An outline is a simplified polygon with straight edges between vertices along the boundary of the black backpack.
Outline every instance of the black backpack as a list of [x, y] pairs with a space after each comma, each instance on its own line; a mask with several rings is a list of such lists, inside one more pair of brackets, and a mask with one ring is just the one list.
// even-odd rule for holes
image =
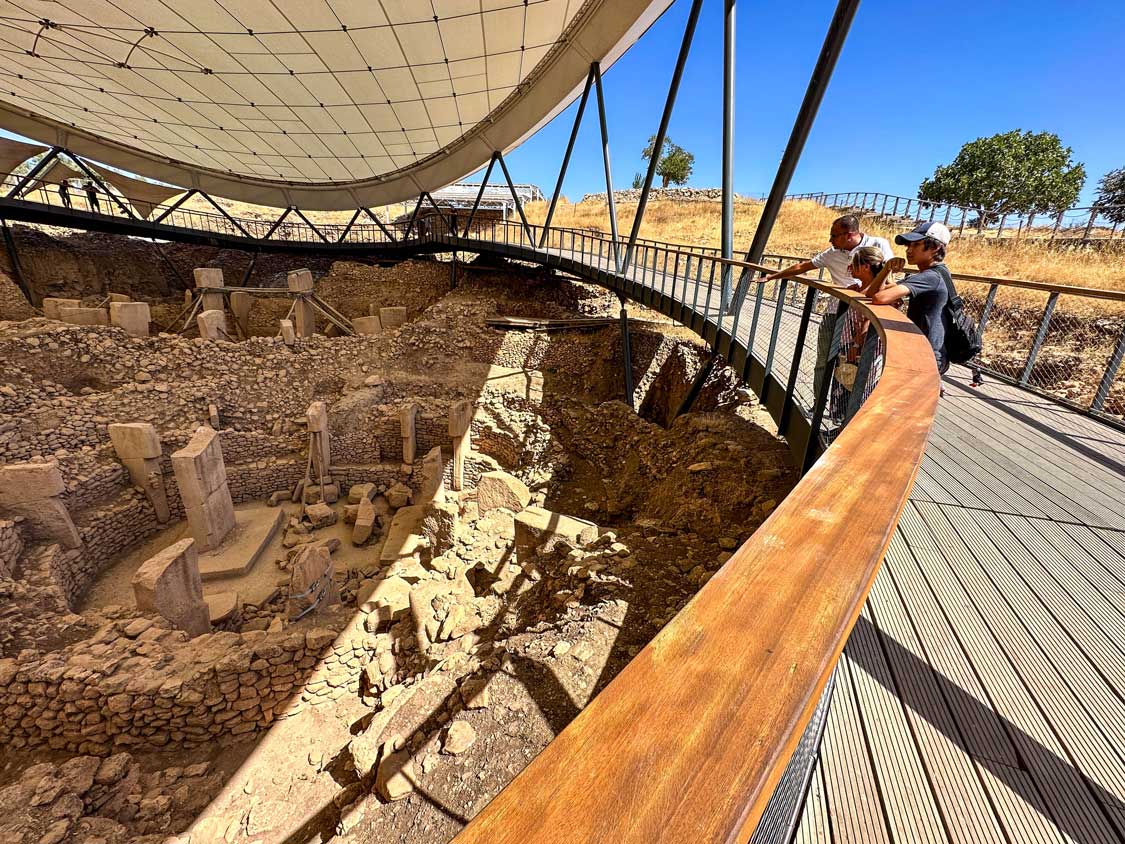
[[932, 266], [943, 278], [947, 287], [948, 299], [944, 309], [947, 320], [945, 339], [948, 359], [954, 363], [966, 363], [982, 352], [982, 342], [975, 325], [964, 309], [963, 301], [956, 291], [948, 268], [943, 263]]

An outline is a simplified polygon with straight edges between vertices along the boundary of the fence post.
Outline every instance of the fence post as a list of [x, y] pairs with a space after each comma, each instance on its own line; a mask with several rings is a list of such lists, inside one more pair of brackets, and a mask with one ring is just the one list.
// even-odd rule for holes
[[895, 199], [894, 207], [892, 212], [892, 216], [898, 217], [899, 202], [901, 198], [896, 196]]
[[929, 221], [933, 223], [936, 213], [936, 205], [930, 202], [930, 212]]
[[1006, 220], [1007, 214], [1003, 214], [1000, 218], [997, 230], [997, 239], [1001, 238], [1004, 225]]
[[1107, 364], [1107, 368], [1104, 373], [1091, 405], [1091, 411], [1101, 411], [1111, 389], [1117, 373], [1125, 356], [1125, 326], [1123, 326], [1120, 336]]
[[1050, 294], [1038, 329], [1024, 369], [1019, 380], [1020, 386], [1026, 386], [1029, 382], [1030, 377], [1036, 360], [1047, 334], [1051, 318], [1059, 296], [1057, 291]]
[[793, 399], [804, 349], [805, 342], [817, 291], [815, 287], [809, 286], [806, 291], [805, 301], [795, 343], [787, 385], [781, 413], [778, 422], [778, 433], [784, 437], [792, 411]]
[[1090, 215], [1085, 228], [1083, 236], [1083, 241], [1088, 240], [1097, 214], [1098, 209], [1095, 207], [1090, 209]]
[[890, 196], [884, 194], [884, 198], [881, 209], [880, 213], [881, 217], [886, 215], [886, 209]]
[[1049, 242], [1053, 243], [1055, 239], [1063, 221], [1065, 211], [1060, 211], [1057, 216], [1054, 225], [1052, 232], [1050, 236]]
[[952, 206], [948, 205], [947, 204], [943, 224], [948, 227]]
[[985, 329], [992, 309], [995, 301], [998, 289], [998, 284], [994, 283], [990, 286], [977, 328], [978, 338], [983, 339]]
[[967, 218], [967, 210], [963, 208], [961, 210], [961, 218], [960, 225], [958, 229], [958, 238], [962, 237], [965, 225]]

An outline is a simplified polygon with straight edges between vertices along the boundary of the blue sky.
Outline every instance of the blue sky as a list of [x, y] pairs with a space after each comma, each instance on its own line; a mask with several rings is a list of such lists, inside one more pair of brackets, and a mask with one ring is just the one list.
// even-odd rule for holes
[[[1013, 129], [1056, 132], [1088, 170], [1082, 205], [1092, 200], [1098, 178], [1109, 169], [1125, 166], [1125, 107], [1121, 106], [1122, 46], [1125, 42], [1125, 4], [1121, 0], [952, 2], [917, 4], [891, 0], [863, 0], [791, 186], [791, 192], [868, 190], [915, 196], [921, 179], [952, 159], [965, 141]], [[735, 187], [739, 193], [758, 196], [768, 191], [836, 3], [829, 0], [739, 0], [737, 12], [736, 152]], [[638, 155], [657, 125], [690, 3], [679, 0], [604, 77], [615, 186], [627, 188], [644, 163]], [[722, 1], [706, 0], [668, 135], [697, 156], [692, 185], [718, 186], [720, 179]], [[576, 107], [572, 106], [507, 158], [514, 180], [537, 182], [548, 193], [553, 187]], [[571, 200], [604, 188], [595, 114], [589, 107], [563, 191]]]

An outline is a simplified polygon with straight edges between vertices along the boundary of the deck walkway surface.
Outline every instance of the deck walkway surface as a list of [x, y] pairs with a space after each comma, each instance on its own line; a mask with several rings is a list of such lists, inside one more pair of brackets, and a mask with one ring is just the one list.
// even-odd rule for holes
[[948, 376], [923, 466], [871, 596], [841, 660], [830, 718], [797, 838], [800, 842], [1120, 842], [1125, 834], [1125, 434], [1019, 389], [992, 381], [973, 389], [967, 370], [955, 367]]

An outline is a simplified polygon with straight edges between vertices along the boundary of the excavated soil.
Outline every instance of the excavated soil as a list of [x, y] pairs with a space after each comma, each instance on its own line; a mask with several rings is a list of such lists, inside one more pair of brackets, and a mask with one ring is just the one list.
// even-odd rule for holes
[[[260, 474], [280, 478], [305, 465], [303, 408], [315, 398], [328, 402], [334, 461], [343, 477], [373, 478], [371, 488], [342, 483], [331, 526], [317, 528], [300, 504], [285, 502], [286, 520], [252, 575], [266, 587], [215, 639], [214, 648], [251, 647], [242, 681], [227, 687], [265, 720], [239, 736], [223, 731], [211, 742], [187, 748], [143, 728], [135, 739], [93, 738], [83, 753], [24, 737], [0, 751], [0, 840], [19, 842], [375, 842], [446, 842], [538, 753], [697, 592], [782, 499], [796, 479], [768, 418], [727, 371], [716, 367], [693, 411], [667, 423], [708, 352], [687, 333], [631, 305], [637, 414], [623, 402], [618, 325], [555, 334], [498, 331], [484, 324], [492, 316], [560, 317], [616, 314], [616, 302], [599, 289], [554, 278], [463, 268], [451, 290], [448, 266], [422, 261], [384, 269], [343, 262], [323, 268], [317, 292], [349, 317], [391, 304], [408, 307], [408, 324], [372, 337], [312, 338], [291, 349], [272, 337], [280, 303], [260, 299], [250, 317], [259, 340], [236, 344], [167, 337], [131, 340], [116, 329], [65, 327], [43, 321], [0, 324], [0, 400], [15, 425], [0, 428], [3, 463], [53, 455], [61, 464], [76, 522], [93, 526], [111, 502], [133, 501], [103, 434], [107, 422], [152, 420], [168, 444], [217, 412], [230, 474], [246, 485]], [[162, 619], [134, 611], [128, 580], [147, 554], [183, 527], [171, 526], [118, 546], [74, 610], [51, 598], [46, 580], [32, 577], [37, 543], [29, 542], [2, 588], [13, 602], [38, 603], [37, 624], [73, 630], [69, 637], [42, 634], [19, 610], [0, 616], [0, 683], [33, 707], [31, 684], [19, 686], [18, 669], [46, 660], [109, 663], [138, 676], [199, 658]], [[441, 440], [452, 405], [471, 400], [475, 413], [466, 489], [446, 489], [444, 504], [421, 499], [422, 460], [403, 475], [396, 419], [405, 401], [419, 404], [419, 435]], [[286, 614], [291, 575], [305, 549], [330, 546], [340, 602], [293, 623]], [[248, 683], [269, 690], [271, 666], [287, 666], [280, 649], [266, 660], [259, 644], [275, 636], [334, 648], [330, 669], [313, 669], [283, 704], [266, 703]], [[397, 486], [404, 482], [425, 506], [419, 549], [411, 559], [386, 562]], [[519, 532], [523, 503], [593, 523], [580, 539]], [[475, 484], [482, 472], [500, 473], [526, 502], [485, 512]], [[355, 502], [367, 495], [382, 509], [371, 539], [352, 544]], [[369, 590], [394, 581], [410, 591], [409, 607], [372, 605]], [[46, 737], [67, 714], [63, 708], [18, 735]]]

